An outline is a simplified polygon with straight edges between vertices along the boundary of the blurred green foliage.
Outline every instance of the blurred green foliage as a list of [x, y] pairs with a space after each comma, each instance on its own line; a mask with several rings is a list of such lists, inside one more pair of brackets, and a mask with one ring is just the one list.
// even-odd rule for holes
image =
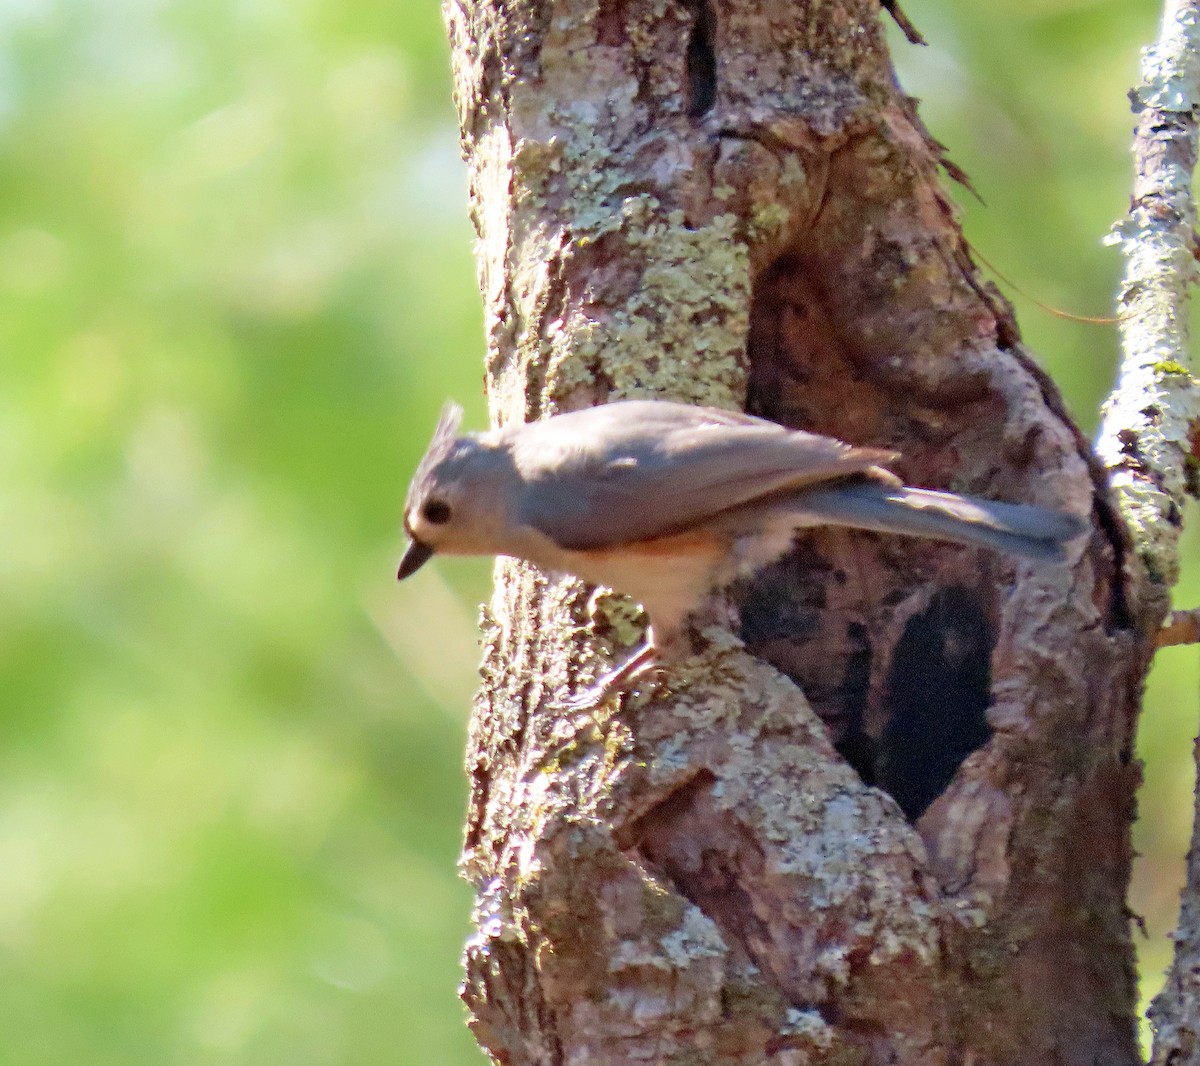
[[[482, 424], [481, 327], [443, 33], [436, 5], [400, 0], [0, 0], [0, 651], [0, 1061], [25, 1064], [437, 1064], [480, 1063], [454, 993], [471, 897], [454, 873], [466, 788], [460, 760], [477, 655], [473, 605], [486, 595], [486, 565], [428, 567], [411, 587], [392, 586], [403, 487], [446, 395], [466, 401], [470, 423]], [[932, 46], [896, 45], [904, 82], [989, 206], [962, 197], [968, 232], [986, 258], [1041, 301], [1082, 313], [1105, 314], [1120, 264], [1098, 239], [1127, 202], [1130, 119], [1124, 93], [1155, 27], [1155, 6], [1118, 0], [1000, 0], [983, 6], [912, 0], [906, 7]], [[1195, 650], [1167, 651], [1155, 675], [1140, 745], [1149, 762], [1135, 903], [1155, 933], [1145, 952], [1149, 982], [1163, 966], [1190, 819], [1190, 743], [1197, 707]], [[1024, 328], [1089, 432], [1113, 370], [1115, 331], [1053, 319], [1016, 296]], [[1178, 600], [1200, 602], [1191, 573]]]
[[460, 395], [481, 418], [480, 323], [442, 29], [436, 9], [402, 3], [98, 1], [0, 4], [0, 345], [0, 463], [4, 520], [0, 530], [0, 686], [4, 707], [0, 775], [0, 1061], [18, 1063], [479, 1063], [454, 993], [471, 897], [454, 873], [465, 792], [461, 765], [465, 716], [474, 684], [474, 607], [486, 587], [482, 567], [465, 575], [470, 597], [453, 592], [433, 569], [420, 590], [394, 589], [402, 490], [446, 394]]

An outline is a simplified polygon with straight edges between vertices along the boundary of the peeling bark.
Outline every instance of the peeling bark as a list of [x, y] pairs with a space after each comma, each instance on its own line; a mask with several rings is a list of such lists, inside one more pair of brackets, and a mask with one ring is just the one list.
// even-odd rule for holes
[[1152, 641], [1131, 626], [1122, 544], [1097, 464], [1019, 336], [1009, 306], [976, 271], [939, 178], [943, 155], [896, 84], [875, 4], [860, 0], [770, 4], [748, 0], [453, 0], [447, 7], [488, 330], [487, 385], [499, 423], [639, 394], [750, 409], [784, 423], [900, 451], [906, 481], [1093, 514], [1094, 534], [1065, 567], [1027, 565], [978, 550], [842, 531], [813, 533], [768, 573], [733, 590], [695, 655], [662, 689], [579, 731], [563, 718], [563, 698], [633, 640], [639, 618], [623, 600], [504, 561], [485, 623], [484, 685], [469, 738], [472, 787], [463, 869], [478, 889], [477, 933], [467, 947], [464, 993], [478, 1040], [502, 1064], [655, 1062], [1123, 1066], [1136, 1062], [1132, 957], [1124, 902], [1136, 768], [1130, 734]]

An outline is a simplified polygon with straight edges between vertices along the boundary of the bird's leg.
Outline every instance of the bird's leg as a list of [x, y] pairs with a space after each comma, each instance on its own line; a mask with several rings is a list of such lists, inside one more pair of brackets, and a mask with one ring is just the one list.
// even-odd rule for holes
[[652, 636], [648, 634], [647, 638], [623, 661], [602, 675], [585, 690], [571, 698], [566, 704], [567, 709], [574, 712], [590, 712], [610, 698], [628, 691], [639, 678], [654, 668], [657, 660], [656, 647]]
[[556, 758], [561, 751], [572, 744], [586, 726], [599, 731], [599, 724], [595, 716], [596, 709], [610, 698], [629, 690], [637, 679], [645, 673], [654, 669], [656, 664], [656, 646], [649, 630], [646, 637], [627, 658], [598, 678], [588, 688], [564, 701], [563, 708], [569, 715], [567, 733], [551, 741], [539, 765], [551, 758]]
[[659, 612], [655, 614], [647, 629], [645, 639], [626, 659], [600, 677], [587, 689], [570, 700], [567, 707], [576, 711], [591, 711], [611, 697], [630, 691], [637, 683], [647, 681], [664, 666], [687, 659], [696, 653], [694, 621], [698, 613], [679, 616]]

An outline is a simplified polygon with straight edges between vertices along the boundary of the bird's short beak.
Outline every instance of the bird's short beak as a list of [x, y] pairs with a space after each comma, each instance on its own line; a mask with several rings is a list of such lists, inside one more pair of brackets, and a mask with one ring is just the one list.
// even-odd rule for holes
[[433, 548], [415, 539], [411, 539], [399, 565], [397, 575], [397, 580], [403, 580], [413, 574], [435, 554]]

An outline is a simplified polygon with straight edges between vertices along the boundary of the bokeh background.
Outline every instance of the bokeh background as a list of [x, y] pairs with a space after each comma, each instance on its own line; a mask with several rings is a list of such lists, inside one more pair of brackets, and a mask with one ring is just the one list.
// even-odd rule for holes
[[[482, 425], [481, 325], [440, 11], [425, 0], [0, 0], [0, 1028], [0, 1062], [37, 1066], [480, 1064], [454, 992], [471, 896], [454, 874], [466, 788], [460, 758], [478, 654], [474, 624], [489, 572], [484, 564], [440, 564], [400, 589], [393, 582], [403, 490], [444, 397], [453, 394]], [[930, 48], [895, 42], [904, 85], [924, 100], [924, 119], [973, 179], [987, 206], [960, 192], [969, 237], [996, 268], [1042, 302], [1082, 314], [1107, 314], [1120, 263], [1099, 239], [1128, 202], [1130, 118], [1125, 93], [1158, 18], [1153, 2], [1068, 0], [908, 1]], [[1166, 961], [1190, 819], [1190, 744], [1198, 713], [1196, 650], [1161, 654], [1139, 740], [1147, 765], [1134, 908], [1145, 916], [1144, 983], [1153, 992]], [[1023, 327], [1089, 433], [1113, 372], [1116, 331], [1054, 318], [1014, 293]], [[1180, 603], [1200, 603], [1194, 537]]]

